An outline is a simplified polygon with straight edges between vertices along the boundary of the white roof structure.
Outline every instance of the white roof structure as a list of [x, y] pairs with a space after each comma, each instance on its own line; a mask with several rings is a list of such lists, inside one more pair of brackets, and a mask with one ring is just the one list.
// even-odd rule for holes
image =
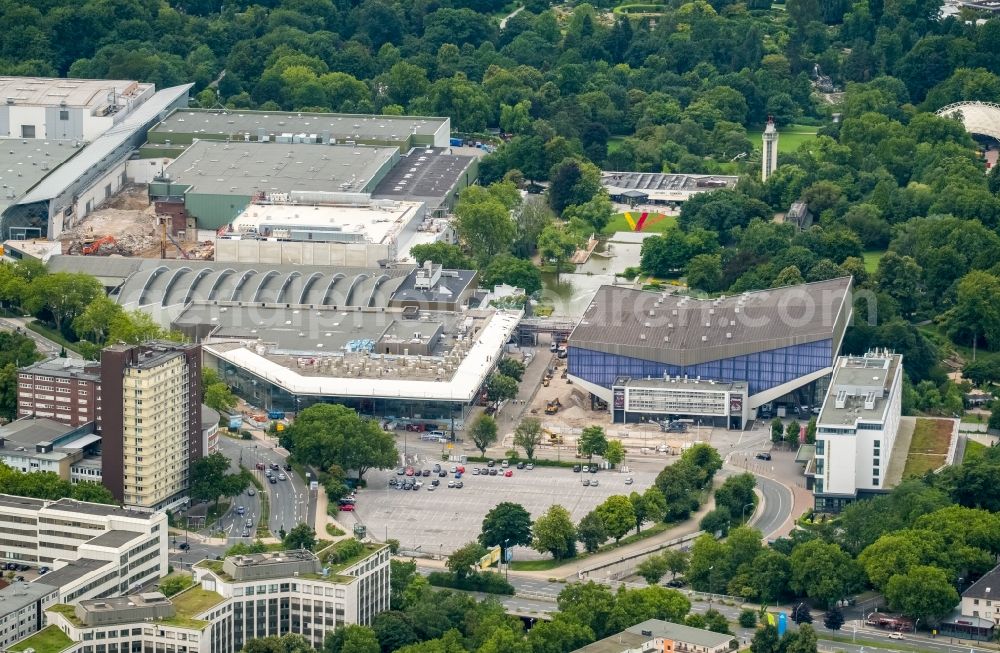
[[1000, 104], [991, 102], [970, 101], [950, 104], [938, 110], [936, 114], [943, 117], [960, 117], [966, 130], [971, 134], [988, 136], [1000, 140]]
[[0, 96], [4, 97], [7, 104], [19, 106], [60, 106], [98, 108], [109, 105], [130, 101], [149, 93], [154, 85], [130, 80], [111, 80], [0, 76]]
[[341, 377], [304, 375], [256, 352], [251, 341], [248, 346], [231, 340], [216, 343], [204, 342], [203, 347], [207, 352], [283, 389], [294, 395], [415, 399], [470, 402], [492, 369], [523, 315], [522, 311], [502, 310], [494, 314], [477, 336], [476, 341], [448, 380], [411, 380], [396, 378]]
[[375, 200], [368, 204], [359, 206], [335, 205], [266, 204], [251, 204], [231, 222], [231, 230], [224, 235], [228, 238], [239, 237], [243, 234], [261, 233], [261, 225], [269, 225], [289, 232], [314, 228], [331, 229], [344, 234], [358, 234], [365, 242], [373, 244], [386, 244], [397, 238], [406, 227], [421, 214], [422, 203], [387, 200]]

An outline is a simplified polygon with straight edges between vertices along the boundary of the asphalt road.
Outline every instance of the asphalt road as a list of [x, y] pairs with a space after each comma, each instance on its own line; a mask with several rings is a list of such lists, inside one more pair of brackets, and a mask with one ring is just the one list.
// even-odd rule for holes
[[[62, 349], [61, 345], [29, 329], [25, 326], [27, 322], [32, 320], [17, 318], [5, 318], [0, 320], [0, 328], [10, 331], [14, 331], [18, 329], [25, 335], [35, 341], [36, 347], [41, 354], [47, 357], [58, 356]], [[66, 351], [67, 357], [79, 359], [82, 356], [68, 349]]]

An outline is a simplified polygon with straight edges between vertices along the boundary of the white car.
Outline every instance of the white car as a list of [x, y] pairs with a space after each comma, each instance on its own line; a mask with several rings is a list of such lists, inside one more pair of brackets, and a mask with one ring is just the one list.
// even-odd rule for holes
[[627, 477], [624, 482], [626, 486], [627, 485], [632, 485], [634, 481], [632, 477]]
[[889, 636], [890, 639], [898, 640], [902, 640], [904, 639], [902, 633], [897, 631], [898, 632], [892, 632]]
[[455, 486], [455, 481], [451, 480], [449, 480], [448, 485], [449, 488], [454, 488]]

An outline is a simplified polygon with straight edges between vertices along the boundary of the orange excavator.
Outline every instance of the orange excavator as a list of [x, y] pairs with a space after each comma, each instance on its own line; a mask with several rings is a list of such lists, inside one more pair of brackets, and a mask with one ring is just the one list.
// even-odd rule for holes
[[111, 235], [107, 235], [83, 246], [81, 252], [85, 255], [93, 255], [99, 253], [103, 245], [114, 245], [118, 241]]

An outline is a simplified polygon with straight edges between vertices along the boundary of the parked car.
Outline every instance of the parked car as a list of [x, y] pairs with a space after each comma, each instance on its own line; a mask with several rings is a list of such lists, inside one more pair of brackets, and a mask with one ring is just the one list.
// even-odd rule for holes
[[443, 478], [447, 476], [447, 471], [446, 471], [443, 469], [442, 469], [438, 472], [438, 476], [441, 478]]
[[498, 470], [495, 468], [493, 468], [489, 470], [489, 475], [491, 476], [495, 476], [498, 474]]
[[436, 473], [440, 472], [442, 468], [440, 464], [434, 464], [432, 470], [435, 474]]
[[454, 488], [456, 484], [455, 485], [455, 481], [451, 480], [449, 480], [448, 485], [449, 488]]
[[525, 468], [528, 470], [533, 470], [534, 468], [534, 464], [529, 462], [530, 463], [527, 463]]
[[437, 487], [439, 484], [440, 486], [440, 480], [436, 479], [435, 479], [431, 481], [431, 487]]
[[464, 486], [463, 482], [459, 481], [457, 483], [456, 481], [455, 487], [459, 489], [464, 487]]
[[580, 467], [582, 466], [578, 464], [573, 466], [572, 470], [574, 473], [578, 473], [581, 472], [582, 467]]
[[491, 459], [487, 461], [487, 467], [491, 468], [494, 467], [495, 463], [495, 461]]
[[513, 475], [513, 470], [509, 469], [508, 469], [504, 472], [504, 476], [507, 477], [512, 477]]
[[672, 579], [666, 583], [667, 587], [675, 588], [679, 588], [685, 586], [685, 581], [681, 579]]
[[247, 538], [251, 537], [251, 532], [249, 528], [245, 528], [242, 533], [242, 537]]
[[599, 485], [599, 480], [595, 478], [591, 480], [591, 486], [593, 486], [595, 487]]
[[453, 473], [457, 472], [458, 471], [457, 466], [453, 466], [450, 468], [450, 472]]
[[524, 469], [526, 465], [525, 464], [524, 462], [518, 462], [516, 466], [517, 469]]
[[625, 484], [628, 485], [632, 485], [634, 481], [632, 477], [627, 477], [625, 480]]
[[599, 471], [597, 470], [599, 469], [597, 465], [591, 465], [589, 471], [591, 474], [595, 474]]
[[904, 639], [902, 633], [898, 631], [893, 631], [895, 632], [890, 633], [889, 638], [892, 639], [896, 640], [900, 640]]
[[400, 476], [404, 475], [406, 470], [402, 467], [398, 467], [396, 471], [396, 474]]
[[590, 479], [585, 477], [584, 479], [583, 477], [582, 485], [585, 486], [589, 486], [590, 484]]
[[472, 475], [479, 475], [480, 473], [480, 471], [478, 467], [473, 467], [472, 471]]
[[756, 459], [768, 461], [772, 460], [771, 454], [767, 452], [760, 452], [754, 455]]
[[342, 505], [339, 507], [339, 511], [350, 512], [355, 510], [355, 506], [352, 504], [344, 504], [346, 505]]
[[501, 461], [501, 466], [502, 468], [506, 468], [509, 467], [509, 461], [505, 459]]
[[405, 475], [411, 478], [414, 474], [414, 469], [411, 467], [407, 467], [405, 470]]
[[49, 572], [49, 567], [45, 566], [43, 566], [38, 569], [38, 573], [39, 575], [43, 575]]
[[179, 550], [186, 551], [190, 549], [190, 546], [188, 542], [181, 542], [178, 546]]
[[428, 492], [429, 491], [433, 491], [435, 490], [437, 486], [432, 484], [427, 487]]
[[466, 469], [463, 465], [458, 465], [456, 468], [458, 473], [465, 473]]
[[428, 477], [431, 475], [431, 471], [428, 469], [424, 469], [422, 472], [422, 476], [424, 477]]

